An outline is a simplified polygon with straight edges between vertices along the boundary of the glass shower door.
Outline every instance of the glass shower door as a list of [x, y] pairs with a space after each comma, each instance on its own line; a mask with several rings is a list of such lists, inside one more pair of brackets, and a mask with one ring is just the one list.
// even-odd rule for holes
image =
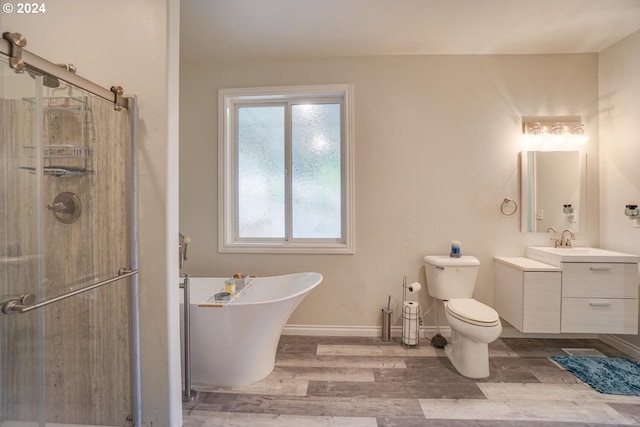
[[[129, 279], [122, 279], [94, 289], [93, 285], [118, 277], [118, 271], [131, 265], [130, 242], [130, 120], [128, 112], [114, 110], [113, 105], [50, 76], [40, 76], [27, 72], [16, 75], [3, 58], [0, 64], [0, 222], [0, 309], [8, 299], [28, 308], [36, 302], [56, 300], [50, 304], [23, 312], [0, 313], [0, 426], [123, 426], [131, 415], [130, 308]], [[85, 288], [92, 289], [64, 299], [56, 298]]]
[[[29, 207], [37, 203], [38, 194], [42, 192], [41, 181], [38, 176], [25, 174], [16, 169], [21, 155], [19, 147], [24, 144], [33, 145], [39, 138], [39, 128], [35, 126], [38, 111], [27, 108], [21, 99], [34, 99], [38, 96], [39, 88], [35, 79], [30, 78], [28, 74], [15, 74], [3, 60], [0, 64], [0, 72], [2, 76], [2, 98], [0, 102], [2, 138], [0, 142], [0, 217], [3, 222], [0, 228], [0, 298], [5, 302], [8, 298], [31, 294], [38, 296], [38, 284], [41, 280], [42, 260], [40, 254], [38, 214]], [[26, 420], [35, 421], [42, 417], [40, 411], [43, 396], [39, 372], [42, 361], [41, 341], [42, 319], [38, 316], [22, 316], [11, 318], [1, 315], [0, 320], [1, 341], [0, 364], [1, 385], [0, 396], [2, 404], [0, 411], [2, 426], [9, 420]]]

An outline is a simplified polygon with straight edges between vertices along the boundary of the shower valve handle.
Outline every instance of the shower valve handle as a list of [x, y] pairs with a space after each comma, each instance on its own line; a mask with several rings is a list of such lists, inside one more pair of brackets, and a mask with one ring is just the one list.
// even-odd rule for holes
[[54, 203], [47, 206], [48, 209], [55, 212], [62, 213], [72, 213], [75, 209], [75, 205], [71, 204], [73, 203], [57, 202], [59, 203]]

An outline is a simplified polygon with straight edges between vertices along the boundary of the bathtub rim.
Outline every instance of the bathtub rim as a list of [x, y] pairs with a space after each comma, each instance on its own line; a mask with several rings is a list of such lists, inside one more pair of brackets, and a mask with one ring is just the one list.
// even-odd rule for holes
[[[259, 276], [254, 278], [253, 281], [260, 280], [290, 278], [294, 276], [300, 276], [305, 278], [314, 277], [312, 284], [301, 290], [281, 298], [264, 300], [253, 302], [242, 302], [242, 294], [239, 299], [220, 306], [208, 306], [205, 308], [222, 308], [236, 306], [247, 306], [273, 303], [295, 298], [301, 295], [308, 293], [320, 284], [324, 278], [322, 274], [318, 272], [298, 272], [296, 273], [289, 273], [281, 275], [269, 276]], [[214, 279], [221, 280], [223, 285], [227, 277], [216, 277], [190, 276], [190, 280], [199, 279]], [[190, 301], [190, 305], [193, 306], [200, 307], [203, 302], [201, 301], [198, 302]], [[254, 286], [254, 283], [253, 283], [247, 286]], [[181, 299], [180, 304], [185, 303]]]

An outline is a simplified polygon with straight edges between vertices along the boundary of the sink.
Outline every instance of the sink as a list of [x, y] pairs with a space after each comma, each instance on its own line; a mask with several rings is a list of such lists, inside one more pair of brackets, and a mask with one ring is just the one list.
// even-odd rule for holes
[[584, 247], [574, 247], [570, 248], [564, 247], [528, 247], [526, 250], [526, 256], [532, 259], [560, 267], [563, 262], [593, 262], [626, 263], [636, 263], [640, 262], [640, 256], [612, 251], [598, 248]]

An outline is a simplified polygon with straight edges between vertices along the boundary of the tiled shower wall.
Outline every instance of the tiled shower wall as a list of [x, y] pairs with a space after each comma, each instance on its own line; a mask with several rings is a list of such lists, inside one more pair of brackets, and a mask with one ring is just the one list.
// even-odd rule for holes
[[[130, 120], [128, 111], [115, 111], [111, 104], [100, 99], [77, 93], [71, 102], [46, 106], [43, 110], [43, 144], [83, 146], [90, 150], [85, 165], [79, 159], [53, 159], [50, 165], [85, 166], [90, 172], [74, 176], [38, 176], [20, 167], [35, 167], [36, 163], [25, 146], [34, 144], [35, 105], [32, 100], [18, 99], [2, 100], [0, 107], [3, 120], [0, 147], [0, 222], [0, 293], [6, 295], [34, 293], [40, 301], [116, 276], [119, 268], [130, 267], [129, 241], [130, 207]], [[78, 424], [121, 425], [131, 412], [130, 385], [129, 280], [125, 279], [25, 314], [1, 315], [2, 349], [0, 376], [1, 422], [7, 420], [34, 421], [43, 407], [47, 422]], [[70, 225], [59, 222], [47, 207], [60, 192], [73, 192], [80, 198], [82, 206], [80, 218]], [[36, 191], [36, 179], [42, 179], [42, 190], [39, 196]]]

